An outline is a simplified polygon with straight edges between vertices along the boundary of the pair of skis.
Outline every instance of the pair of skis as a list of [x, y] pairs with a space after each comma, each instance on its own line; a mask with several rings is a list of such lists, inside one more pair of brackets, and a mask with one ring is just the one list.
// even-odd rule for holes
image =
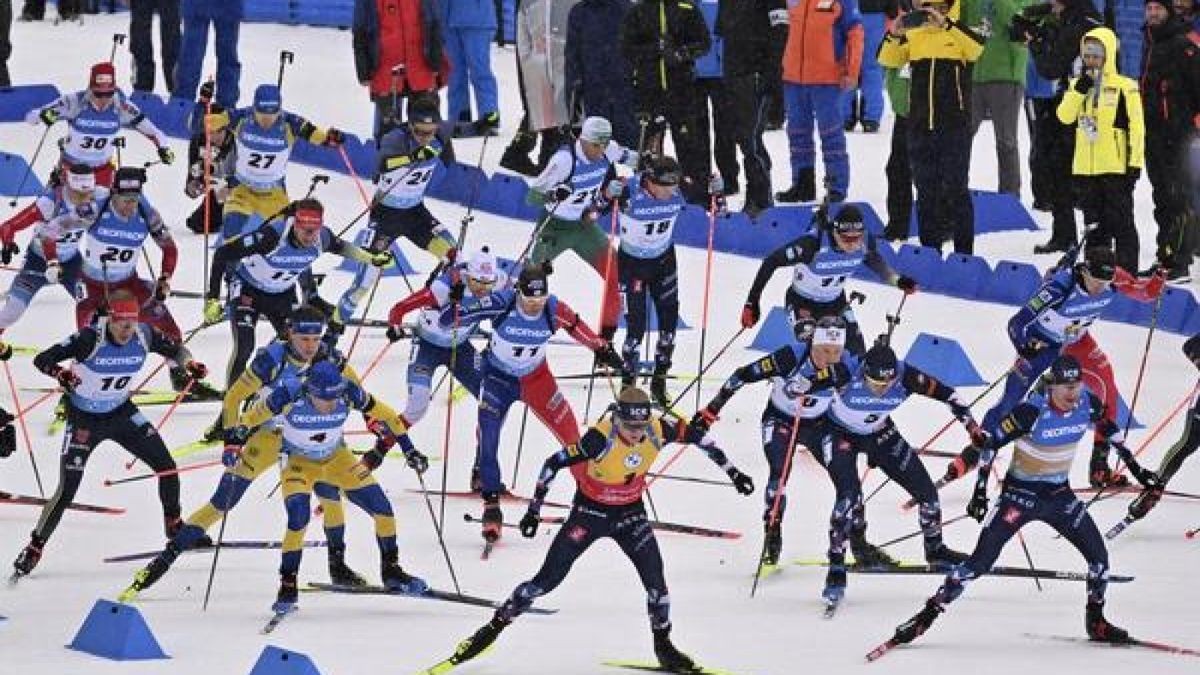
[[[942, 575], [950, 571], [954, 565], [902, 561], [895, 565], [878, 564], [874, 565], [850, 564], [845, 566], [848, 573], [880, 574], [921, 575], [927, 574]], [[1003, 566], [993, 566], [984, 576], [1046, 579], [1050, 580], [1087, 582], [1088, 573], [1065, 570]], [[828, 567], [828, 561], [819, 559], [798, 559], [792, 563], [801, 566]], [[1130, 575], [1110, 574], [1107, 579], [1111, 583], [1130, 583], [1136, 578]]]
[[[1024, 633], [1025, 637], [1074, 643], [1079, 644], [1087, 644], [1117, 648], [1138, 648], [1156, 651], [1168, 654], [1183, 656], [1200, 657], [1200, 650], [1192, 649], [1167, 643], [1131, 638], [1124, 642], [1114, 643], [1094, 641], [1087, 638], [1071, 636]], [[873, 662], [879, 659], [901, 644], [893, 638], [882, 643], [867, 653], [866, 658], [867, 662]]]

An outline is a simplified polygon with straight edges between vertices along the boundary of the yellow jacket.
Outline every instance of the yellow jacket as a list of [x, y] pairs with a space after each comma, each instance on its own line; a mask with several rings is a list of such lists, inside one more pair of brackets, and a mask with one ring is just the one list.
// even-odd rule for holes
[[1075, 90], [1075, 84], [1079, 78], [1073, 78], [1057, 110], [1058, 119], [1065, 124], [1077, 124], [1075, 147], [1072, 170], [1074, 175], [1089, 176], [1108, 174], [1124, 174], [1131, 168], [1141, 168], [1143, 164], [1145, 131], [1142, 102], [1137, 82], [1118, 73], [1116, 61], [1118, 40], [1113, 31], [1105, 27], [1097, 27], [1087, 32], [1083, 39], [1093, 38], [1104, 45], [1106, 57], [1100, 76], [1095, 78], [1096, 82], [1086, 95]]

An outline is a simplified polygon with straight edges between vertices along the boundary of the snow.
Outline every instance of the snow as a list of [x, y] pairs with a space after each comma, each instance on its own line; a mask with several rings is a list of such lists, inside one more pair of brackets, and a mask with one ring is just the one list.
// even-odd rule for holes
[[[0, 651], [4, 673], [247, 673], [265, 643], [311, 654], [324, 673], [414, 672], [445, 657], [490, 614], [477, 608], [399, 598], [304, 594], [301, 609], [268, 638], [258, 635], [277, 587], [277, 552], [224, 551], [207, 613], [200, 611], [211, 555], [188, 555], [137, 603], [173, 661], [118, 664], [64, 649], [96, 598], [115, 598], [138, 568], [133, 564], [102, 564], [102, 557], [161, 546], [160, 506], [150, 482], [104, 488], [103, 479], [126, 476], [126, 454], [108, 446], [95, 453], [76, 501], [126, 507], [124, 517], [67, 513], [36, 572], [13, 589], [0, 589]], [[703, 663], [741, 673], [850, 672], [937, 588], [939, 577], [852, 576], [844, 606], [832, 622], [821, 619], [821, 569], [791, 566], [748, 595], [761, 541], [761, 494], [766, 472], [757, 425], [767, 389], [747, 388], [730, 403], [715, 433], [733, 460], [759, 483], [751, 499], [717, 487], [661, 480], [652, 491], [662, 519], [741, 531], [746, 536], [735, 542], [665, 534], [660, 537], [671, 592], [676, 643]], [[1186, 657], [1031, 639], [1022, 633], [1083, 635], [1083, 584], [1045, 582], [1041, 592], [1028, 580], [986, 578], [974, 583], [922, 639], [871, 666], [873, 673], [931, 671], [1095, 673], [1197, 672]], [[464, 674], [617, 672], [599, 665], [604, 658], [653, 660], [641, 589], [634, 571], [614, 545], [603, 542], [579, 560], [565, 584], [538, 604], [562, 610], [552, 617], [524, 616], [502, 635], [495, 650], [460, 669]], [[1138, 575], [1135, 583], [1110, 585], [1108, 616], [1137, 636], [1200, 647], [1195, 573], [1200, 547], [1182, 533], [1200, 524], [1194, 502], [1168, 499], [1110, 547], [1113, 571]], [[364, 90], [354, 82], [348, 31], [252, 24], [242, 27], [243, 92], [247, 99], [257, 81], [274, 80], [280, 47], [297, 52], [285, 84], [285, 105], [317, 122], [367, 134], [371, 115]], [[128, 29], [121, 17], [97, 16], [80, 25], [15, 24], [10, 67], [17, 81], [57, 83], [64, 91], [85, 84], [87, 64], [108, 56], [110, 33]], [[1012, 358], [1002, 328], [1011, 308], [920, 293], [908, 301], [896, 339], [901, 354], [920, 330], [958, 339], [987, 380], [1002, 374]], [[478, 513], [476, 501], [450, 499], [445, 538], [464, 592], [501, 598], [538, 568], [554, 528], [527, 542], [511, 531], [488, 563], [480, 561], [479, 527], [461, 522], [463, 512]], [[402, 565], [440, 588], [452, 587], [432, 527], [411, 471], [392, 460], [377, 473], [397, 507]], [[832, 489], [814, 461], [800, 453], [789, 490], [784, 559], [820, 557], [824, 550]], [[1152, 427], [1190, 391], [1197, 376], [1180, 354], [1181, 337], [1155, 333], [1135, 413]], [[183, 195], [180, 167], [153, 169], [148, 194], [165, 215], [186, 253], [175, 286], [199, 291], [201, 241], [182, 227], [192, 205]], [[756, 262], [719, 253], [715, 255], [708, 355], [731, 337]], [[280, 501], [265, 498], [276, 480], [271, 472], [257, 483], [227, 521], [226, 537], [278, 539], [285, 528]], [[883, 210], [889, 119], [880, 135], [850, 134], [854, 196]], [[70, 301], [60, 290], [48, 290], [5, 339], [21, 345], [46, 345], [74, 329]], [[517, 491], [528, 494], [541, 459], [557, 448], [537, 421], [528, 425], [519, 475], [512, 481], [520, 411], [515, 407], [501, 447], [505, 477]], [[1131, 397], [1147, 330], [1102, 322], [1091, 329], [1112, 360], [1125, 398]], [[871, 540], [882, 541], [916, 529], [916, 515], [896, 508], [908, 496], [890, 484], [868, 506]], [[466, 487], [475, 403], [468, 398], [453, 407], [449, 450], [451, 490]], [[486, 242], [503, 255], [522, 250], [530, 225], [479, 214], [468, 236], [470, 249]], [[599, 314], [597, 277], [563, 259], [553, 289], [591, 320]], [[490, 143], [483, 164], [491, 172], [520, 115], [511, 50], [495, 50], [495, 63], [503, 89], [505, 136]], [[1043, 525], [1024, 530], [1037, 566], [1084, 570], [1080, 556]], [[913, 399], [895, 417], [909, 441], [918, 446], [950, 417], [940, 403]], [[679, 250], [683, 314], [691, 326], [700, 325], [705, 252]], [[47, 403], [29, 414], [29, 430], [46, 490], [54, 490], [57, 436], [45, 435], [52, 409]], [[378, 574], [369, 518], [348, 507], [349, 563], [370, 578]], [[383, 400], [403, 405], [406, 345], [397, 345], [367, 384]], [[38, 516], [29, 506], [0, 507], [0, 556], [16, 556]], [[869, 299], [857, 314], [869, 336], [880, 332], [899, 298], [895, 289], [852, 281]], [[183, 405], [163, 430], [169, 447], [189, 442], [213, 419], [217, 405]], [[1046, 233], [1007, 233], [981, 237], [977, 250], [991, 259], [1025, 259]], [[363, 207], [358, 192], [344, 175], [319, 191], [334, 224], [345, 223]], [[0, 490], [37, 494], [24, 443], [0, 468]], [[441, 395], [412, 437], [430, 457], [442, 456], [446, 409]], [[190, 345], [219, 374], [230, 349], [225, 327], [203, 331]], [[186, 514], [210, 496], [219, 472], [213, 468], [182, 474]], [[994, 189], [996, 172], [988, 124], [976, 142], [974, 187]], [[51, 383], [20, 356], [10, 362], [24, 405]], [[0, 125], [0, 147], [29, 156], [40, 132], [19, 124]], [[1145, 265], [1154, 253], [1149, 185], [1143, 180], [1136, 195]], [[555, 347], [550, 360], [557, 373], [579, 372], [590, 366], [591, 356], [575, 347]], [[700, 335], [694, 330], [680, 335], [676, 370], [695, 373]], [[768, 133], [777, 190], [787, 186], [786, 136]], [[701, 454], [689, 451], [671, 470], [681, 475], [722, 477]], [[1145, 451], [1146, 464], [1154, 467], [1183, 426], [1177, 417]], [[360, 370], [386, 343], [381, 331], [367, 330], [352, 358]], [[948, 544], [969, 551], [979, 527], [968, 519], [946, 527]], [[1092, 510], [1102, 531], [1123, 515], [1128, 497], [1101, 501]], [[758, 353], [744, 349], [749, 333], [712, 368], [721, 377]], [[943, 491], [946, 518], [960, 514], [970, 494], [967, 480]], [[381, 286], [370, 316], [379, 317], [407, 288], [391, 278]], [[184, 330], [200, 322], [200, 302], [181, 299], [171, 305]], [[1193, 459], [1170, 486], [1176, 490], [1200, 492], [1200, 468]], [[326, 580], [323, 553], [309, 549], [301, 580]], [[560, 383], [581, 419], [587, 390], [577, 379]], [[126, 161], [153, 160], [151, 146], [131, 133]], [[454, 227], [463, 208], [432, 202], [433, 212]], [[334, 272], [322, 292], [333, 301], [351, 277]], [[966, 437], [956, 425], [935, 447], [956, 450]], [[302, 191], [313, 171], [293, 164], [292, 189]], [[1015, 541], [1004, 551], [999, 564], [1026, 564]], [[461, 160], [474, 163], [481, 141], [459, 142]], [[406, 242], [405, 253], [424, 272], [433, 261]], [[569, 500], [572, 480], [562, 474], [551, 499]], [[893, 548], [897, 556], [920, 558], [916, 538]], [[763, 297], [780, 302], [786, 282], [781, 272]], [[1082, 449], [1072, 482], [1086, 485], [1086, 447]], [[600, 381], [590, 420], [609, 395]], [[120, 79], [128, 81], [129, 56], [118, 55]], [[443, 462], [436, 460], [428, 481], [437, 485]], [[1134, 431], [1129, 444], [1136, 449], [1148, 434]], [[515, 522], [522, 512], [508, 505], [505, 518]], [[945, 460], [926, 462], [936, 478]], [[36, 168], [43, 175], [52, 160], [44, 155]], [[865, 483], [868, 492], [880, 481], [877, 471]], [[185, 461], [211, 461], [215, 451]], [[166, 410], [146, 408], [152, 421]], [[323, 538], [316, 522], [308, 538]]]

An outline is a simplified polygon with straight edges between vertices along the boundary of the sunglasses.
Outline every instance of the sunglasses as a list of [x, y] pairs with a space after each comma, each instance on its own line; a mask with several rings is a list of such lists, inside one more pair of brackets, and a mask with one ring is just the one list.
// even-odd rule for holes
[[431, 137], [437, 134], [437, 127], [429, 128], [412, 127], [412, 133], [414, 136], [427, 137]]

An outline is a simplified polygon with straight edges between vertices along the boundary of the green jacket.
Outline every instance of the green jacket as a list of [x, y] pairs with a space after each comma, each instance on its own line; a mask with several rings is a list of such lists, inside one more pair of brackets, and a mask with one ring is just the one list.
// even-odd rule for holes
[[885, 80], [885, 86], [892, 110], [897, 117], [907, 117], [909, 109], [910, 78], [900, 76], [900, 69], [892, 68], [884, 68]]
[[983, 53], [974, 65], [972, 80], [977, 83], [998, 82], [1015, 82], [1024, 85], [1028, 58], [1028, 49], [1023, 43], [1010, 41], [1009, 34], [1012, 16], [1018, 13], [1028, 4], [1027, 0], [958, 0], [963, 2], [962, 12], [963, 22], [981, 34], [987, 34], [982, 28], [985, 17], [990, 24], [991, 33], [985, 41]]

